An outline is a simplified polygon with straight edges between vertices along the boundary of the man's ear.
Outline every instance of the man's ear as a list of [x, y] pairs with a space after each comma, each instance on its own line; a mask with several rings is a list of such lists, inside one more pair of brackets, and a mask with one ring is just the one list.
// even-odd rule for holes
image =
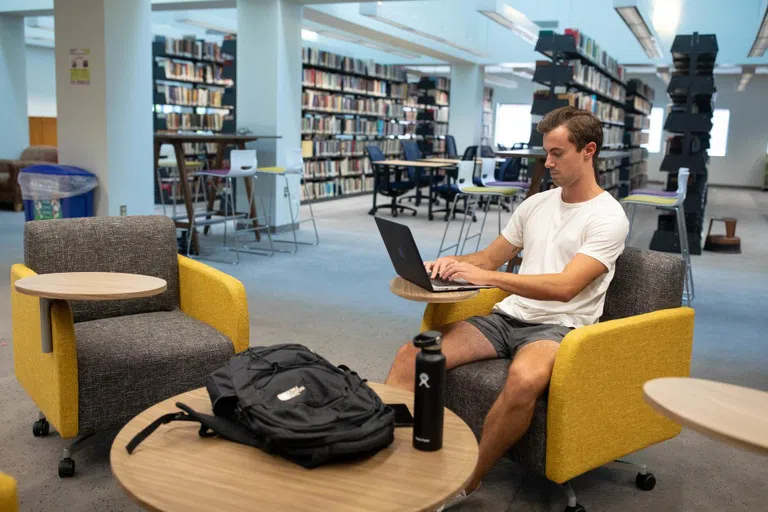
[[597, 147], [595, 142], [590, 142], [585, 145], [583, 150], [586, 158], [592, 159], [597, 151]]

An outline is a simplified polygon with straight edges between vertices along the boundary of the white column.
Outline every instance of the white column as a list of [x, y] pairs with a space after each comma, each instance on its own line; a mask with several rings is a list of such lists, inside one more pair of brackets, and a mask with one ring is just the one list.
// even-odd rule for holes
[[29, 144], [29, 126], [27, 108], [26, 69], [26, 52], [24, 34], [24, 18], [19, 16], [0, 15], [0, 106], [2, 120], [0, 124], [0, 158], [7, 159], [18, 159], [21, 153]]
[[458, 152], [460, 156], [467, 146], [480, 144], [482, 135], [482, 122], [484, 75], [484, 67], [476, 64], [452, 64], [450, 95], [449, 133], [455, 137]]
[[[258, 141], [252, 146], [257, 149], [259, 166], [284, 166], [287, 151], [301, 149], [301, 105], [302, 41], [301, 37], [302, 5], [290, 0], [237, 0], [238, 25], [237, 46], [237, 84], [237, 127], [250, 129], [255, 135], [280, 135], [282, 139], [266, 139]], [[281, 226], [288, 222], [288, 210], [283, 188], [276, 190], [275, 185], [282, 187], [285, 181], [260, 177], [257, 184], [257, 194], [270, 196], [272, 225]], [[291, 191], [294, 201], [294, 215], [298, 206], [298, 180], [293, 181]]]
[[[153, 142], [152, 105], [151, 0], [54, 0], [57, 105], [59, 161], [63, 164], [78, 166], [96, 174], [99, 179], [95, 203], [97, 215], [120, 215], [122, 205], [128, 215], [153, 214]], [[78, 84], [71, 81], [72, 50], [88, 51], [89, 84]]]

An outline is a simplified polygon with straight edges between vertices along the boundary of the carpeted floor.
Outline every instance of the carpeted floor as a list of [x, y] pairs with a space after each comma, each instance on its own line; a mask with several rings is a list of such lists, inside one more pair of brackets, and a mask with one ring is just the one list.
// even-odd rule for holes
[[[301, 247], [298, 254], [269, 257], [243, 255], [240, 265], [213, 264], [243, 281], [248, 292], [252, 345], [292, 341], [302, 342], [337, 363], [347, 364], [371, 380], [383, 380], [398, 346], [418, 331], [423, 306], [394, 297], [387, 289], [393, 271], [371, 216], [367, 215], [370, 196], [316, 205], [321, 241], [318, 247]], [[765, 335], [768, 324], [763, 301], [768, 284], [768, 193], [712, 188], [709, 196], [708, 215], [738, 217], [738, 235], [742, 238], [743, 255], [711, 254], [694, 257], [696, 326], [692, 375], [768, 390], [768, 342]], [[13, 262], [22, 261], [23, 215], [0, 211], [0, 283], [6, 291], [0, 295], [0, 469], [18, 478], [22, 511], [138, 510], [110, 475], [108, 450], [111, 439], [106, 435], [76, 455], [77, 473], [74, 479], [59, 480], [55, 469], [66, 442], [54, 434], [47, 438], [34, 438], [30, 430], [38, 411], [14, 379], [7, 270]], [[659, 482], [651, 493], [635, 489], [634, 474], [601, 468], [572, 481], [579, 501], [590, 511], [622, 511], [764, 510], [768, 499], [768, 466], [765, 458], [708, 439], [687, 430], [677, 438], [634, 455], [630, 459], [647, 463]], [[562, 511], [566, 502], [561, 488], [508, 462], [500, 462], [481, 488], [460, 510], [507, 511]], [[428, 222], [424, 213], [398, 218], [411, 227], [425, 258], [434, 258], [444, 229], [443, 221]], [[644, 211], [637, 214], [631, 244], [647, 248], [656, 220], [655, 212]], [[495, 236], [495, 218], [489, 222], [484, 244]], [[203, 239], [206, 250], [216, 246], [217, 236]], [[301, 236], [310, 236], [305, 223]]]

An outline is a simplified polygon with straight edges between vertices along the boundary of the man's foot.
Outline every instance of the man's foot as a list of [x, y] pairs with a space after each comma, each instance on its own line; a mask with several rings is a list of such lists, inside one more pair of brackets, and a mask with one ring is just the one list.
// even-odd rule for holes
[[469, 493], [467, 493], [465, 489], [463, 489], [451, 499], [438, 508], [436, 512], [442, 512], [451, 508], [464, 501], [475, 493], [479, 487], [479, 486]]

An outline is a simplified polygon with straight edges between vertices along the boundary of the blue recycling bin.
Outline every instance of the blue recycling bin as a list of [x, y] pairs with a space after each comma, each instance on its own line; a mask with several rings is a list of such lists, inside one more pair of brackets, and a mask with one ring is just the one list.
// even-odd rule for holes
[[98, 180], [95, 175], [83, 169], [71, 166], [54, 164], [39, 164], [22, 169], [18, 178], [22, 193], [26, 221], [94, 216], [94, 190], [98, 185]]

